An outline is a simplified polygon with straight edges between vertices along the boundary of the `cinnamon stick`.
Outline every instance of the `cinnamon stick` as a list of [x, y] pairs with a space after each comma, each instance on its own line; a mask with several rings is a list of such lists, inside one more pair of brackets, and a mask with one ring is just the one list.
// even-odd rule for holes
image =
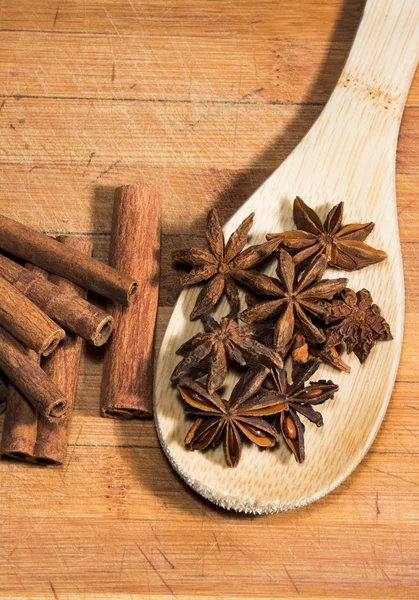
[[[18, 389], [10, 382], [8, 392], [7, 403], [2, 434], [0, 450], [1, 455], [20, 460], [34, 462], [34, 456], [33, 456], [37, 432], [37, 412], [33, 406], [26, 400]], [[28, 359], [34, 361], [34, 364], [39, 366], [41, 356], [32, 350], [24, 349]]]
[[64, 338], [65, 332], [17, 289], [2, 277], [0, 277], [0, 325], [26, 346], [31, 349], [46, 356], [55, 350], [60, 340]]
[[105, 348], [104, 369], [101, 390], [101, 414], [105, 417], [116, 417], [128, 419], [135, 417], [148, 417], [152, 415], [153, 365], [153, 341], [158, 302], [159, 253], [160, 243], [160, 198], [157, 191], [146, 189], [135, 184], [117, 190], [114, 207], [110, 248], [110, 264], [118, 269], [132, 273], [137, 278], [140, 292], [132, 299], [130, 306], [126, 308], [114, 304], [109, 309], [115, 320], [114, 332], [108, 344]]
[[104, 264], [33, 229], [0, 214], [0, 248], [8, 252], [40, 267], [51, 273], [61, 276], [84, 288], [98, 293], [112, 300], [128, 305], [130, 296], [137, 290], [137, 283], [135, 279]]
[[13, 285], [51, 318], [59, 323], [66, 329], [71, 331], [96, 346], [104, 344], [108, 339], [113, 327], [113, 318], [101, 309], [91, 304], [84, 299], [73, 294], [69, 294], [67, 289], [50, 281], [41, 279], [25, 268], [0, 254], [0, 275]]
[[7, 378], [2, 374], [4, 373], [0, 372], [0, 416], [5, 411], [7, 399], [8, 391], [8, 385]]
[[[67, 451], [67, 442], [69, 425], [74, 406], [82, 344], [82, 338], [68, 332], [65, 339], [54, 354], [49, 356], [42, 361], [42, 368], [54, 384], [66, 394], [68, 402], [66, 415], [58, 421], [51, 422], [42, 417], [38, 418], [36, 441], [33, 453], [36, 462], [46, 464], [63, 464]], [[69, 246], [87, 254], [91, 254], [93, 245], [89, 241], [74, 237], [66, 237], [62, 236], [57, 239]], [[74, 284], [54, 275], [49, 276], [60, 288], [70, 294], [86, 297], [87, 292]]]
[[0, 368], [32, 405], [36, 409], [48, 419], [54, 420], [62, 417], [65, 413], [67, 402], [65, 395], [52, 383], [48, 377], [36, 362], [28, 358], [24, 347], [3, 328], [0, 326]]

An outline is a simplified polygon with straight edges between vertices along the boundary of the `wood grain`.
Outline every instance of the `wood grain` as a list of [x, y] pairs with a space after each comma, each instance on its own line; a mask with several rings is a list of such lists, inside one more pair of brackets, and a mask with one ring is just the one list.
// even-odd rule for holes
[[[162, 191], [162, 303], [158, 317], [157, 345], [161, 340], [178, 288], [168, 266], [171, 249], [188, 246], [188, 235], [200, 236], [206, 210], [216, 205], [225, 221], [278, 165], [311, 126], [338, 78], [364, 4], [362, 0], [240, 1], [210, 0], [160, 1], [96, 0], [38, 1], [4, 2], [1, 15], [0, 77], [4, 98], [0, 100], [1, 149], [0, 212], [49, 232], [89, 234], [97, 258], [107, 258], [114, 187], [139, 180]], [[418, 596], [418, 418], [419, 303], [418, 112], [419, 78], [416, 74], [403, 120], [398, 151], [397, 196], [406, 290], [406, 315], [404, 345], [395, 389], [381, 429], [371, 450], [352, 477], [325, 499], [292, 513], [248, 520], [217, 510], [193, 494], [175, 477], [159, 449], [152, 423], [103, 420], [98, 413], [102, 349], [84, 348], [67, 464], [54, 470], [0, 463], [1, 506], [0, 593], [5, 597], [50, 599], [165, 597], [305, 598], [408, 599]], [[259, 93], [262, 65], [280, 68], [276, 84]], [[129, 93], [144, 100], [119, 100]], [[255, 46], [257, 71], [249, 48]], [[272, 64], [275, 48], [281, 56]], [[273, 104], [280, 97], [285, 105]]]

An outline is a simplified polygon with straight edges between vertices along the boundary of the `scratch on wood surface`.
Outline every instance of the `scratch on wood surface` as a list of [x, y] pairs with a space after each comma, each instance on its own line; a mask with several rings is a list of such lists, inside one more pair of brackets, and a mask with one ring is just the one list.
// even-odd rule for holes
[[171, 569], [175, 569], [175, 567], [173, 563], [169, 560], [163, 551], [159, 548], [158, 549], [158, 550], [161, 555], [165, 561], [170, 567]]
[[112, 70], [112, 72], [111, 79], [113, 83], [115, 80], [115, 63], [113, 63]]
[[378, 518], [378, 517], [381, 513], [381, 511], [379, 505], [379, 495], [377, 490], [375, 500], [376, 516], [377, 520]]
[[123, 159], [118, 159], [107, 168], [103, 171], [93, 180], [89, 183], [94, 183], [100, 179], [104, 176], [111, 170], [117, 166], [121, 161]]
[[0, 106], [0, 111], [2, 110], [5, 105], [6, 101], [6, 99], [3, 99], [3, 100]]
[[124, 547], [123, 550], [121, 562], [120, 566], [119, 575], [118, 581], [120, 582], [121, 581], [124, 564], [125, 555], [126, 551], [126, 547]]
[[374, 467], [368, 466], [371, 470], [381, 473], [381, 474], [389, 476], [397, 479], [412, 485], [419, 487], [419, 483], [416, 483], [416, 482], [399, 476], [384, 470], [379, 469]]
[[86, 167], [83, 173], [83, 177], [85, 175], [88, 169], [89, 168], [93, 158], [95, 155], [95, 151], [92, 151], [90, 154]]
[[49, 584], [55, 599], [55, 600], [59, 600], [57, 593], [52, 582], [50, 581], [49, 580]]
[[287, 575], [287, 576], [292, 584], [294, 589], [299, 596], [300, 594], [300, 592], [297, 586], [289, 572], [286, 566], [284, 566], [284, 569]]
[[53, 29], [54, 29], [58, 19], [60, 8], [60, 6], [58, 6], [55, 14], [53, 25]]
[[213, 534], [215, 541], [216, 546], [219, 552], [221, 551], [219, 543], [215, 533], [213, 531]]
[[175, 597], [176, 597], [173, 590], [160, 573], [159, 571], [147, 556], [140, 546], [136, 541], [135, 543], [136, 545], [139, 550], [147, 562], [158, 576], [168, 591]]

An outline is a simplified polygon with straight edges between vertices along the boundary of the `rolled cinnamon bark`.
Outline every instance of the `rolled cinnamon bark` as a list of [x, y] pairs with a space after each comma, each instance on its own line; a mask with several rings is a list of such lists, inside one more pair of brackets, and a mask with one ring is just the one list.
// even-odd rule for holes
[[0, 372], [0, 416], [5, 411], [8, 392], [8, 383], [7, 378], [2, 374], [4, 373]]
[[137, 185], [132, 185], [117, 189], [114, 207], [110, 248], [110, 264], [116, 268], [133, 274], [138, 280], [140, 292], [132, 299], [129, 308], [124, 308], [114, 304], [109, 309], [115, 320], [114, 333], [105, 349], [104, 366], [101, 390], [101, 416], [129, 419], [135, 417], [148, 417], [152, 415], [153, 369], [153, 341], [158, 302], [158, 293], [160, 234], [160, 198], [157, 191], [145, 189]]
[[[18, 389], [10, 382], [8, 392], [7, 403], [2, 434], [0, 450], [1, 455], [16, 459], [30, 462], [34, 462], [34, 451], [37, 433], [37, 412], [33, 406], [26, 400]], [[34, 361], [34, 364], [39, 366], [41, 356], [32, 350], [24, 349], [28, 359]]]
[[53, 384], [41, 368], [32, 360], [28, 357], [23, 346], [4, 329], [0, 326], [0, 368], [38, 412], [43, 415], [48, 419], [53, 420], [62, 417], [65, 413], [67, 402], [65, 395]]
[[0, 325], [26, 346], [31, 349], [46, 356], [55, 350], [60, 340], [64, 338], [65, 332], [43, 312], [16, 288], [2, 277], [0, 277]]
[[40, 267], [51, 273], [61, 276], [87, 289], [119, 302], [127, 306], [131, 295], [137, 290], [137, 283], [135, 279], [106, 265], [35, 230], [4, 216], [0, 216], [0, 248], [8, 252]]
[[[68, 430], [74, 406], [82, 344], [82, 339], [71, 333], [67, 333], [66, 338], [53, 354], [42, 361], [42, 368], [54, 384], [65, 393], [68, 401], [66, 415], [58, 421], [51, 422], [42, 417], [38, 418], [36, 442], [33, 454], [36, 462], [44, 464], [63, 464], [67, 451]], [[58, 240], [86, 254], [92, 254], [92, 242], [79, 238], [60, 236]], [[57, 276], [51, 275], [50, 277], [60, 288], [70, 294], [86, 297], [87, 292], [74, 284]]]
[[56, 285], [50, 281], [37, 278], [32, 272], [0, 254], [0, 275], [19, 290], [23, 294], [51, 318], [59, 323], [64, 327], [96, 346], [100, 346], [106, 342], [112, 330], [113, 324], [113, 318], [101, 309], [91, 304], [84, 299], [68, 292], [64, 287]]

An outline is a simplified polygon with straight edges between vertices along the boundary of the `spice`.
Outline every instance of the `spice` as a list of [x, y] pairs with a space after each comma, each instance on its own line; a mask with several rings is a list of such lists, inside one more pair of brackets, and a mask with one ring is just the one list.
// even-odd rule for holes
[[8, 391], [8, 385], [7, 378], [4, 376], [2, 372], [0, 372], [0, 416], [5, 411], [6, 407]]
[[342, 342], [346, 343], [347, 352], [355, 354], [361, 363], [365, 362], [375, 344], [379, 341], [388, 341], [393, 339], [389, 325], [381, 314], [381, 309], [373, 302], [370, 292], [364, 288], [356, 293], [350, 289], [345, 289], [340, 295], [340, 299], [335, 300], [330, 306], [330, 314], [326, 319], [327, 324], [334, 324], [327, 331], [326, 349], [331, 349]]
[[185, 343], [178, 349], [177, 354], [184, 357], [177, 366], [172, 375], [172, 381], [175, 382], [190, 375], [193, 370], [201, 367], [204, 373], [207, 369], [208, 375], [207, 388], [210, 394], [223, 385], [228, 371], [228, 359], [242, 366], [257, 363], [282, 367], [282, 360], [278, 353], [268, 348], [256, 340], [256, 333], [247, 325], [239, 326], [237, 319], [223, 317], [219, 323], [209, 316], [201, 317], [205, 333], [199, 333]]
[[185, 379], [179, 383], [178, 388], [186, 405], [186, 412], [196, 419], [186, 435], [185, 443], [191, 450], [204, 450], [212, 446], [216, 446], [223, 441], [224, 451], [227, 464], [231, 467], [236, 467], [239, 462], [244, 438], [264, 448], [270, 448], [276, 445], [279, 438], [275, 428], [263, 418], [283, 410], [284, 404], [282, 400], [260, 399], [254, 396], [259, 390], [269, 369], [263, 367], [255, 371], [248, 371], [238, 382], [232, 392], [230, 400], [223, 400], [215, 391], [211, 394], [200, 384], [190, 379]]
[[320, 380], [316, 382], [312, 382], [305, 388], [305, 384], [317, 370], [320, 362], [312, 359], [301, 365], [294, 376], [292, 384], [288, 383], [285, 369], [272, 368], [271, 375], [276, 389], [261, 392], [259, 401], [268, 403], [283, 402], [285, 406], [276, 417], [276, 425], [288, 446], [293, 453], [297, 462], [302, 463], [305, 457], [305, 450], [304, 437], [305, 427], [300, 418], [301, 415], [319, 427], [324, 425], [322, 415], [312, 407], [322, 404], [333, 397], [338, 390], [338, 386], [331, 381]]
[[0, 368], [32, 405], [37, 410], [48, 419], [53, 420], [62, 417], [65, 413], [67, 402], [65, 395], [58, 389], [53, 384], [41, 368], [32, 360], [27, 355], [24, 347], [4, 329], [0, 326]]
[[[177, 260], [191, 265], [193, 269], [184, 279], [185, 285], [210, 280], [201, 291], [191, 317], [201, 316], [204, 332], [199, 332], [179, 348], [177, 353], [183, 357], [174, 370], [171, 379], [179, 389], [186, 414], [195, 419], [185, 438], [185, 445], [192, 450], [204, 450], [223, 441], [227, 465], [234, 467], [238, 465], [244, 438], [266, 448], [275, 447], [281, 435], [298, 463], [304, 462], [305, 449], [303, 417], [319, 427], [323, 425], [323, 416], [314, 407], [332, 399], [339, 387], [330, 380], [309, 381], [322, 362], [347, 373], [351, 370], [341, 357], [344, 345], [363, 362], [377, 341], [391, 339], [390, 329], [367, 289], [356, 293], [346, 288], [348, 278], [322, 279], [328, 264], [349, 270], [358, 269], [384, 259], [386, 254], [363, 243], [374, 223], [341, 227], [343, 203], [333, 207], [323, 225], [316, 214], [298, 197], [294, 204], [294, 219], [300, 230], [267, 236], [270, 242], [282, 243], [290, 252], [281, 247], [277, 252], [277, 279], [250, 268], [262, 262], [254, 256], [265, 257], [275, 251], [275, 247], [258, 246], [243, 250], [253, 217], [248, 217], [231, 237], [226, 247], [217, 214], [211, 210], [208, 220], [207, 237], [212, 254], [195, 248], [175, 254]], [[230, 363], [245, 371], [236, 385], [229, 400], [224, 400], [216, 392], [226, 381]], [[206, 314], [218, 301], [225, 290], [231, 308], [230, 314], [218, 322]], [[252, 291], [246, 295], [247, 308], [238, 316], [239, 300], [236, 281]], [[288, 383], [287, 370], [291, 366], [292, 383]], [[239, 324], [239, 318], [247, 324]]]
[[[74, 334], [68, 332], [64, 340], [53, 354], [42, 360], [42, 368], [53, 384], [65, 394], [67, 399], [67, 410], [65, 416], [58, 420], [52, 422], [39, 415], [37, 419], [36, 437], [32, 452], [34, 460], [38, 463], [59, 465], [64, 463], [67, 452], [68, 431], [74, 407], [82, 344], [82, 339]], [[62, 243], [88, 255], [92, 254], [92, 245], [90, 241], [81, 238], [66, 236], [56, 238]], [[69, 294], [86, 298], [87, 292], [74, 284], [55, 275], [50, 275], [50, 279], [62, 290]]]
[[[7, 406], [4, 421], [1, 443], [1, 454], [8, 457], [29, 462], [34, 462], [34, 449], [36, 441], [38, 417], [36, 409], [31, 405], [14, 385], [10, 382], [8, 391]], [[45, 271], [27, 263], [26, 267], [37, 280], [46, 280], [48, 275]], [[40, 366], [41, 356], [32, 350], [24, 349], [28, 358], [34, 361], [37, 366]], [[66, 343], [67, 335], [66, 337], [62, 343]], [[54, 353], [54, 355], [58, 352], [58, 348]], [[64, 417], [57, 420], [61, 421]]]
[[128, 305], [130, 297], [137, 289], [137, 283], [135, 279], [73, 249], [69, 248], [52, 238], [0, 214], [0, 248], [49, 272], [65, 278], [80, 286], [126, 305]]
[[256, 277], [260, 274], [251, 269], [267, 258], [278, 246], [281, 239], [275, 239], [258, 245], [252, 246], [244, 250], [249, 232], [253, 223], [254, 213], [248, 216], [230, 237], [225, 246], [224, 237], [217, 211], [213, 208], [208, 215], [206, 235], [210, 252], [195, 248], [176, 252], [173, 256], [175, 261], [192, 267], [191, 271], [182, 278], [181, 283], [184, 287], [207, 281], [200, 293], [190, 318], [192, 320], [209, 313], [225, 292], [231, 308], [230, 316], [236, 316], [240, 308], [240, 303], [236, 281], [245, 282], [247, 277]]
[[69, 294], [63, 286], [57, 286], [51, 281], [38, 277], [27, 269], [0, 254], [0, 275], [13, 285], [39, 308], [52, 319], [60, 324], [66, 329], [76, 334], [95, 346], [101, 346], [108, 340], [113, 328], [113, 320], [112, 316], [75, 294]]
[[158, 304], [159, 280], [160, 224], [160, 198], [158, 192], [136, 185], [120, 188], [116, 195], [114, 207], [110, 248], [110, 264], [117, 269], [132, 273], [138, 281], [140, 292], [132, 298], [129, 308], [125, 308], [115, 304], [108, 307], [115, 321], [115, 327], [111, 338], [105, 349], [104, 367], [101, 391], [101, 414], [105, 417], [117, 417], [126, 419], [151, 416], [153, 409], [153, 343]]
[[297, 197], [294, 202], [293, 211], [294, 221], [298, 229], [278, 234], [268, 234], [267, 239], [280, 239], [283, 245], [292, 251], [296, 265], [303, 263], [309, 259], [320, 255], [325, 256], [329, 265], [348, 271], [357, 270], [382, 261], [387, 257], [386, 253], [367, 245], [364, 241], [374, 228], [374, 223], [352, 224], [342, 227], [342, 222], [344, 203], [342, 202], [332, 208], [322, 224], [318, 216], [301, 198]]
[[19, 341], [36, 352], [46, 356], [54, 351], [59, 342], [64, 338], [65, 332], [36, 306], [22, 294], [12, 285], [0, 276], [0, 324]]
[[[34, 457], [33, 455], [37, 432], [37, 411], [25, 398], [12, 382], [9, 387], [1, 441], [0, 454], [7, 457], [30, 462], [34, 462]], [[25, 349], [28, 360], [33, 360], [35, 365], [39, 366], [40, 362], [40, 356], [32, 350]]]
[[274, 335], [274, 347], [280, 352], [284, 352], [291, 340], [296, 328], [300, 329], [305, 336], [316, 343], [323, 343], [326, 338], [324, 332], [312, 321], [313, 317], [324, 318], [328, 313], [321, 300], [330, 299], [345, 287], [348, 281], [346, 278], [332, 279], [321, 279], [328, 264], [324, 256], [318, 256], [303, 273], [297, 274], [292, 256], [281, 248], [279, 252], [277, 274], [279, 279], [275, 279], [259, 273], [258, 278], [248, 280], [247, 284], [256, 292], [275, 299], [266, 300], [246, 310], [241, 314], [241, 318], [247, 323], [262, 322], [275, 318], [276, 324]]

